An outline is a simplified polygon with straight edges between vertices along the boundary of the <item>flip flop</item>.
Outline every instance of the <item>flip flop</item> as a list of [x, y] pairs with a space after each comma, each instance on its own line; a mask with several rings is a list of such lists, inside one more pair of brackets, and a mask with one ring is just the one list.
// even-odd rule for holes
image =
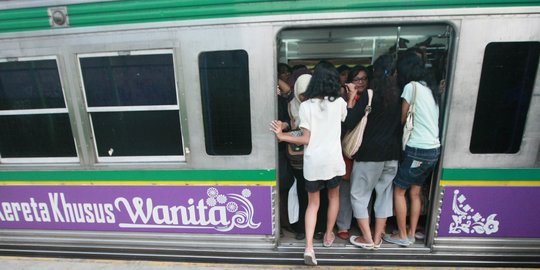
[[304, 253], [304, 263], [307, 265], [316, 266], [317, 264], [316, 257], [315, 259], [315, 254], [313, 250], [308, 250], [306, 249]]
[[351, 244], [352, 244], [358, 247], [365, 249], [370, 250], [374, 249], [374, 244], [372, 243], [367, 243], [357, 242], [356, 239], [360, 236], [353, 236], [355, 235], [351, 236], [349, 240]]
[[323, 241], [323, 245], [324, 247], [328, 247], [332, 246], [333, 243], [335, 239], [335, 236], [333, 232], [332, 231], [329, 238], [327, 238], [327, 234], [324, 235]]

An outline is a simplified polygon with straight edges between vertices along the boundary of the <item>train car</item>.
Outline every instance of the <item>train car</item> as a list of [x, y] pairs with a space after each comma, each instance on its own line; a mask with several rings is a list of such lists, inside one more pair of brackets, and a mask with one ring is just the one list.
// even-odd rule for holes
[[278, 63], [310, 65], [324, 59], [338, 65], [370, 65], [380, 54], [401, 52], [415, 46], [424, 48], [426, 64], [442, 84], [441, 121], [442, 152], [439, 164], [427, 186], [423, 214], [424, 237], [405, 249], [386, 243], [377, 251], [361, 250], [342, 240], [327, 248], [315, 244], [320, 265], [407, 265], [540, 266], [540, 209], [536, 202], [540, 195], [540, 72], [538, 68], [540, 48], [540, 0], [499, 1], [495, 0], [414, 0], [319, 1], [213, 0], [42, 1], [0, 1], [0, 254], [266, 263], [302, 263], [304, 244], [280, 228], [277, 143], [268, 126], [277, 114], [276, 92]]

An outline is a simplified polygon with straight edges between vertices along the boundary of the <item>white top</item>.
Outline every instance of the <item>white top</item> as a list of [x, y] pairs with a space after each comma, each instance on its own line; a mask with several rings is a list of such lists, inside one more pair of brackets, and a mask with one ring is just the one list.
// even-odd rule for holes
[[[438, 121], [439, 115], [439, 109], [433, 97], [431, 90], [425, 86], [425, 82], [414, 82], [416, 85], [416, 112], [414, 116], [414, 127], [410, 138], [407, 144], [408, 146], [423, 149], [432, 149], [440, 146]], [[405, 86], [401, 97], [405, 99], [409, 104], [412, 104], [412, 94], [413, 90], [412, 81]]]
[[302, 128], [308, 129], [311, 133], [309, 143], [305, 148], [304, 153], [304, 164], [303, 170], [305, 179], [309, 181], [324, 180], [329, 180], [337, 176], [345, 175], [345, 164], [343, 159], [340, 139], [341, 133], [341, 122], [345, 120], [347, 113], [347, 104], [342, 98], [338, 98], [331, 103], [326, 97], [324, 100], [314, 98], [303, 102], [300, 106], [299, 115]]

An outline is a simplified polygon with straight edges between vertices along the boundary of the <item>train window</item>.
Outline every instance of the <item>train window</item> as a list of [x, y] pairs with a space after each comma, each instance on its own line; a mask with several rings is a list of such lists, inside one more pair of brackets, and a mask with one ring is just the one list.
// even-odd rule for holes
[[172, 51], [166, 50], [142, 51], [126, 53], [97, 54], [79, 55], [80, 64], [87, 106], [93, 130], [98, 161], [113, 162], [136, 161], [184, 161], [179, 107], [178, 103]]
[[517, 153], [520, 148], [534, 84], [539, 60], [540, 42], [495, 42], [487, 45], [485, 50], [477, 102], [470, 146], [471, 153]]
[[248, 55], [246, 51], [240, 50], [222, 51], [204, 52], [199, 55], [199, 67], [202, 96], [206, 152], [210, 155], [245, 155], [250, 154], [252, 149], [251, 134]]
[[15, 61], [0, 60], [0, 163], [69, 162], [78, 162], [74, 138], [72, 132], [61, 83], [56, 58], [22, 58]]
[[174, 73], [171, 54], [163, 54], [159, 55], [120, 56], [110, 57], [98, 57], [81, 59], [81, 65], [84, 67], [83, 74], [85, 81], [86, 96], [89, 107], [118, 106], [168, 105], [176, 105], [177, 101], [175, 87]]

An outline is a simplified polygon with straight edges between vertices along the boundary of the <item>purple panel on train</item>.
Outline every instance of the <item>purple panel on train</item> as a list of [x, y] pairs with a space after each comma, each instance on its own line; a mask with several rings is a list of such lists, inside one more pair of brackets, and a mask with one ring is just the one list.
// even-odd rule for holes
[[76, 230], [161, 232], [216, 234], [272, 234], [271, 186], [1, 186], [0, 191], [0, 228]]
[[446, 186], [444, 190], [444, 196], [438, 234], [439, 236], [470, 237], [540, 237], [540, 208], [538, 204], [540, 197], [540, 187], [518, 187], [496, 186]]

